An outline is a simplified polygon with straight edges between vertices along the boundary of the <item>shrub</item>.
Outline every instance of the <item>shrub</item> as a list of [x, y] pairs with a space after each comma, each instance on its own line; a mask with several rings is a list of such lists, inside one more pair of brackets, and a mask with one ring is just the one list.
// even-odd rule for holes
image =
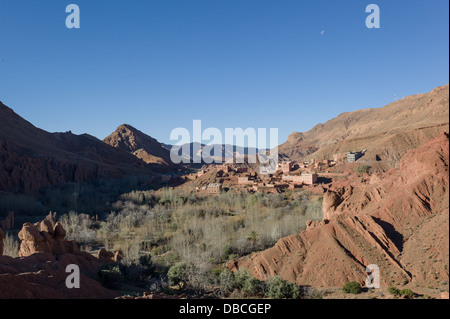
[[152, 263], [151, 255], [147, 254], [139, 257], [139, 261], [140, 265], [144, 266], [145, 267], [149, 267], [147, 268], [151, 269], [153, 264]]
[[9, 256], [14, 258], [19, 257], [19, 253], [20, 245], [19, 241], [15, 239], [13, 235], [9, 234], [6, 234], [6, 236], [4, 240], [4, 250], [3, 254], [6, 256]]
[[254, 277], [250, 277], [246, 279], [242, 287], [241, 291], [244, 295], [249, 296], [253, 296], [257, 295], [262, 291], [261, 286], [261, 282], [255, 278]]
[[94, 228], [94, 223], [93, 218], [86, 214], [79, 214], [73, 211], [70, 211], [69, 214], [61, 216], [60, 221], [67, 233], [66, 238], [74, 241], [79, 244], [85, 244], [92, 245], [96, 243], [96, 232]]
[[388, 293], [396, 296], [400, 296], [400, 290], [398, 288], [394, 287], [389, 287], [387, 291], [388, 291]]
[[400, 290], [400, 295], [403, 296], [413, 297], [416, 296], [416, 292], [415, 294], [412, 290], [408, 289], [404, 289]]
[[244, 270], [240, 270], [234, 273], [235, 285], [236, 288], [240, 290], [243, 286], [247, 278], [251, 277], [250, 271], [242, 269]]
[[122, 265], [122, 274], [125, 280], [133, 282], [138, 285], [142, 285], [144, 281], [146, 281], [149, 277], [151, 273], [150, 269], [147, 267], [145, 267], [140, 264], [131, 264], [129, 265]]
[[412, 297], [416, 296], [416, 292], [415, 294], [411, 289], [403, 289], [401, 290], [395, 287], [389, 287], [388, 289], [388, 293], [399, 297], [402, 296]]
[[261, 292], [261, 282], [252, 276], [250, 272], [247, 270], [239, 270], [234, 274], [235, 284], [235, 288], [240, 290], [243, 294], [248, 296], [252, 296], [256, 295]]
[[360, 284], [357, 282], [349, 282], [345, 284], [342, 289], [345, 293], [357, 294], [361, 293], [362, 290]]
[[220, 273], [219, 278], [219, 283], [221, 287], [222, 290], [226, 293], [231, 293], [235, 288], [235, 279], [234, 275], [230, 270], [226, 269], [225, 269]]
[[270, 279], [267, 285], [266, 297], [273, 299], [298, 299], [300, 295], [300, 288], [293, 283], [287, 281], [278, 276], [277, 276]]
[[229, 245], [227, 245], [224, 250], [223, 254], [223, 258], [226, 260], [230, 258], [230, 257], [233, 253], [233, 248]]
[[121, 281], [123, 276], [119, 266], [115, 266], [108, 264], [106, 265], [105, 265], [99, 270], [98, 275], [100, 281], [105, 287], [110, 288], [116, 288], [119, 281], [120, 282]]
[[359, 166], [357, 170], [359, 172], [357, 173], [364, 174], [368, 173], [371, 167], [372, 166], [366, 165], [362, 165], [360, 166]]
[[172, 285], [177, 285], [181, 288], [180, 289], [184, 287], [186, 285], [187, 281], [187, 264], [183, 262], [182, 262], [170, 267], [170, 268], [167, 275], [170, 283]]

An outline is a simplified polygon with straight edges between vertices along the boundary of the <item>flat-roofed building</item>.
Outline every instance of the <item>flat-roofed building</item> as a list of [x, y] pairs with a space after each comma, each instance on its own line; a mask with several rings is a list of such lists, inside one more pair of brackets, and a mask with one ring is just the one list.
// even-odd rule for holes
[[248, 168], [246, 167], [238, 167], [234, 170], [236, 170], [236, 172], [241, 173], [246, 173], [248, 172]]
[[297, 185], [301, 185], [303, 184], [303, 180], [302, 176], [296, 175], [297, 176], [292, 176], [292, 179], [291, 180], [293, 184]]
[[353, 163], [357, 161], [362, 155], [362, 152], [348, 152], [347, 155], [347, 159], [349, 163]]
[[219, 194], [222, 189], [222, 184], [220, 183], [212, 183], [207, 186], [206, 190], [208, 194]]
[[318, 179], [318, 175], [315, 173], [302, 173], [301, 177], [302, 183], [308, 185], [312, 185], [316, 183]]
[[248, 177], [238, 177], [238, 184], [241, 185], [247, 185], [252, 184], [252, 180], [247, 176]]
[[284, 174], [285, 173], [289, 173], [292, 169], [293, 165], [292, 162], [284, 162], [280, 164], [280, 167]]

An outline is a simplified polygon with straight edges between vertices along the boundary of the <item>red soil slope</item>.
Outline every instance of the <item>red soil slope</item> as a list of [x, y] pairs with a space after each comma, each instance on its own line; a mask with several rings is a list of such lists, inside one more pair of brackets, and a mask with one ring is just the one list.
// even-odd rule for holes
[[272, 248], [236, 261], [229, 267], [233, 270], [244, 268], [248, 269], [258, 278], [265, 279], [278, 275], [297, 284], [328, 287], [340, 286], [349, 281], [356, 281], [364, 283], [366, 276], [365, 267], [370, 264], [379, 265], [382, 285], [406, 284], [410, 283], [427, 286], [449, 280], [449, 137], [447, 133], [442, 133], [437, 137], [418, 148], [411, 150], [402, 158], [399, 169], [394, 169], [380, 175], [364, 176], [353, 175], [349, 179], [333, 185], [332, 189], [325, 194], [323, 202], [324, 220], [320, 222], [308, 223], [308, 228], [303, 232], [282, 239]]

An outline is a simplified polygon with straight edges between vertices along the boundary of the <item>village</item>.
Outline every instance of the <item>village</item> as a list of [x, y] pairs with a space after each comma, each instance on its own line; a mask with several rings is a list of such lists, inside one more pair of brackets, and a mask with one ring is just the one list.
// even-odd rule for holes
[[335, 154], [332, 159], [321, 160], [315, 159], [305, 162], [298, 163], [290, 161], [281, 161], [278, 165], [278, 170], [273, 174], [261, 174], [257, 168], [247, 164], [226, 163], [219, 165], [210, 164], [204, 166], [198, 171], [185, 176], [188, 187], [193, 188], [196, 193], [206, 195], [216, 195], [223, 191], [235, 190], [242, 191], [246, 191], [250, 193], [281, 193], [287, 190], [294, 191], [298, 189], [314, 189], [316, 186], [330, 184], [334, 178], [347, 175], [334, 168], [341, 163], [354, 163], [363, 156], [364, 151], [351, 152]]

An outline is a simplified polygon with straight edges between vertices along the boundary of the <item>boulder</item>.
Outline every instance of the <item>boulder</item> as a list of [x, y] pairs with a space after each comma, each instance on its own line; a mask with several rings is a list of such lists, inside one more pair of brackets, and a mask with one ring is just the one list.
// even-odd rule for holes
[[[20, 258], [13, 258], [6, 256], [0, 256], [0, 294], [0, 299], [41, 299], [78, 298], [83, 299], [102, 298], [115, 298], [121, 294], [117, 291], [112, 291], [104, 287], [95, 279], [98, 272], [106, 262], [86, 252], [81, 252], [75, 243], [65, 239], [66, 232], [60, 223], [53, 223], [50, 217], [36, 224], [26, 223], [18, 234], [21, 241], [19, 254]], [[67, 276], [66, 267], [72, 264], [78, 265], [80, 272], [80, 289], [69, 289], [65, 284]], [[4, 233], [0, 228], [0, 255], [2, 254]], [[117, 253], [106, 252], [111, 261], [117, 259]]]
[[73, 242], [65, 240], [66, 232], [62, 225], [57, 222], [53, 228], [51, 220], [46, 218], [42, 222], [34, 224], [26, 223], [24, 224], [22, 229], [18, 235], [21, 242], [19, 254], [20, 257], [24, 257], [29, 256], [35, 253], [48, 253], [56, 255], [61, 255], [67, 253], [75, 253], [80, 252], [78, 248]]
[[99, 250], [97, 256], [100, 261], [105, 262], [112, 262], [114, 258], [114, 253], [111, 252], [106, 250], [106, 249], [103, 248]]
[[114, 252], [108, 251], [106, 249], [102, 248], [103, 249], [100, 249], [97, 255], [97, 256], [100, 261], [107, 262], [112, 262], [116, 263], [121, 261], [123, 259], [123, 255], [122, 251], [119, 250]]

